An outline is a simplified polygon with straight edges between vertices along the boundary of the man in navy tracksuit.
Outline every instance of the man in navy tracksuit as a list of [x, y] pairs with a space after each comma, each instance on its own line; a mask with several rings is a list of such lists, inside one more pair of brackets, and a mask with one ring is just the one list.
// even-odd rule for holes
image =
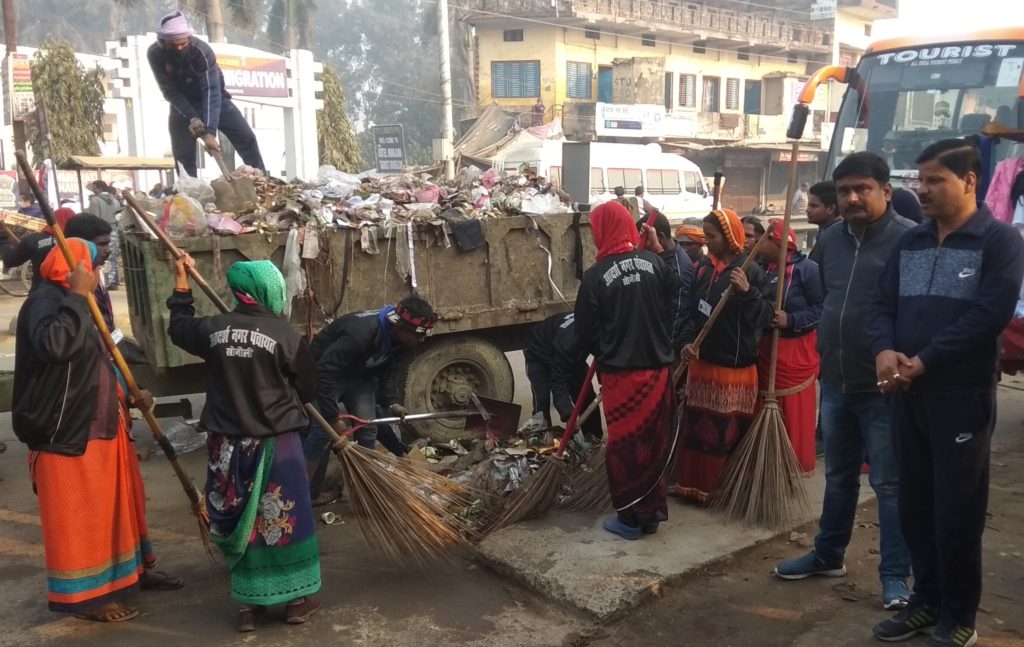
[[163, 18], [157, 31], [158, 40], [148, 49], [147, 58], [164, 98], [171, 104], [169, 126], [173, 156], [189, 175], [196, 176], [197, 170], [195, 140], [201, 137], [204, 145], [211, 152], [221, 150], [217, 136], [218, 131], [224, 134], [247, 165], [265, 172], [265, 168], [256, 137], [226, 90], [223, 75], [217, 63], [215, 54], [207, 43], [192, 36], [193, 32], [182, 13], [177, 11]]
[[900, 513], [902, 530], [911, 555], [915, 583], [910, 605], [894, 617], [873, 628], [878, 639], [897, 642], [934, 627], [928, 647], [968, 647], [976, 642], [975, 619], [982, 589], [981, 550], [988, 495], [990, 438], [994, 428], [999, 337], [1014, 312], [1024, 272], [1024, 242], [1011, 226], [996, 221], [985, 206], [977, 206], [976, 196], [982, 165], [979, 151], [962, 140], [951, 139], [928, 146], [917, 159], [921, 184], [918, 191], [927, 222], [902, 236], [880, 278], [880, 296], [868, 324], [879, 389], [892, 394], [891, 410], [900, 477]]

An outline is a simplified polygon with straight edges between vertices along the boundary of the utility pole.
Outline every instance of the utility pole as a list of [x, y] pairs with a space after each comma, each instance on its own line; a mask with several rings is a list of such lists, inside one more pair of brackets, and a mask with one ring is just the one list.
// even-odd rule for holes
[[454, 134], [451, 78], [448, 6], [448, 0], [438, 0], [438, 22], [440, 58], [441, 91], [443, 106], [442, 141], [442, 156], [445, 178], [449, 180], [454, 179], [455, 173], [453, 156]]
[[[15, 5], [15, 0], [2, 0], [4, 38], [6, 49], [6, 53], [4, 61], [4, 78], [13, 73], [13, 62], [17, 49], [17, 15]], [[25, 150], [27, 141], [24, 121], [19, 118], [15, 118], [13, 101], [12, 97], [7, 96], [4, 110], [11, 116], [11, 120], [15, 150]], [[7, 94], [6, 87], [3, 94]]]

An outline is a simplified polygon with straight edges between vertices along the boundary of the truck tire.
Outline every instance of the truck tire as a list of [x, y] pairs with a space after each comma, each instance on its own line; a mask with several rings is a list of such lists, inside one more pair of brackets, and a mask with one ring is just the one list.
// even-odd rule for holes
[[[473, 406], [469, 397], [472, 393], [509, 402], [514, 396], [514, 378], [511, 366], [503, 352], [493, 344], [481, 338], [469, 336], [456, 336], [431, 342], [412, 359], [404, 371], [404, 404], [411, 413], [469, 409]], [[464, 419], [444, 419], [420, 422], [410, 426], [421, 436], [436, 442], [446, 443], [453, 439], [462, 441], [475, 435], [464, 430]]]

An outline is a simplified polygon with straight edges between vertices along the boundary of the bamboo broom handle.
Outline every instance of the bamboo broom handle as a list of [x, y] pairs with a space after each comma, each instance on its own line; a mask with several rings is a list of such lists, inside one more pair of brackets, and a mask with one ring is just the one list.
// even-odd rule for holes
[[[184, 470], [178, 461], [176, 452], [166, 437], [152, 409], [142, 411], [144, 418], [150, 427], [155, 440], [169, 461], [177, 478], [197, 513], [207, 522], [205, 507], [191, 478]], [[43, 213], [46, 220], [71, 271], [76, 265], [64, 234], [56, 220], [45, 196], [41, 190], [23, 151], [16, 151], [16, 158], [24, 176]], [[132, 373], [112, 337], [95, 300], [94, 295], [90, 293], [86, 296], [91, 316], [115, 364], [121, 373], [128, 388], [129, 393], [134, 400], [141, 400], [141, 393]]]
[[[784, 296], [786, 268], [786, 263], [788, 252], [786, 241], [791, 222], [793, 203], [793, 196], [796, 190], [798, 170], [799, 139], [793, 140], [785, 210], [782, 231], [780, 235], [779, 255], [777, 272], [778, 276], [778, 281], [775, 298], [775, 311], [781, 310]], [[780, 331], [777, 327], [773, 327], [768, 381], [766, 397], [767, 400], [775, 400], [778, 354], [778, 347]]]
[[[181, 259], [185, 254], [153, 220], [151, 216], [146, 212], [128, 190], [124, 190], [122, 194], [129, 206], [134, 210], [137, 215], [156, 236], [175, 259]], [[220, 311], [225, 313], [230, 311], [230, 307], [226, 303], [194, 267], [186, 266], [186, 271], [192, 279], [212, 301]], [[302, 403], [309, 416], [323, 428], [333, 442], [338, 442], [341, 438], [328, 421], [309, 403]]]
[[[702, 327], [693, 344], [694, 348], [698, 350], [723, 310], [732, 293], [731, 283], [725, 290], [708, 319]], [[762, 245], [768, 238], [773, 229], [773, 225], [769, 225], [765, 232], [759, 239], [749, 255], [740, 268], [746, 273]], [[595, 411], [602, 401], [602, 394], [598, 393], [595, 399], [579, 417], [577, 426], [584, 424]], [[677, 386], [686, 371], [687, 364], [684, 360], [674, 369], [672, 378], [673, 385]]]

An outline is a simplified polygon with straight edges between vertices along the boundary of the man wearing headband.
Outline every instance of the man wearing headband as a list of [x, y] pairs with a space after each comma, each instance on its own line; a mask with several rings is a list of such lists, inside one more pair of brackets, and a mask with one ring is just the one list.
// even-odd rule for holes
[[690, 222], [690, 218], [684, 224], [676, 229], [674, 233], [674, 237], [676, 241], [683, 249], [693, 262], [696, 269], [706, 258], [704, 251], [705, 239], [702, 222], [698, 219], [694, 222]]
[[201, 138], [208, 152], [219, 151], [218, 131], [224, 134], [247, 165], [265, 172], [265, 168], [255, 135], [225, 89], [224, 78], [213, 51], [207, 43], [192, 36], [193, 32], [181, 11], [176, 11], [163, 17], [157, 30], [158, 41], [150, 46], [147, 55], [153, 73], [164, 97], [171, 105], [169, 120], [169, 127], [174, 158], [193, 177], [197, 174], [195, 139]]
[[[393, 360], [403, 349], [413, 349], [423, 341], [438, 319], [429, 304], [421, 298], [410, 296], [393, 306], [387, 306], [379, 310], [353, 313], [338, 318], [319, 332], [309, 347], [317, 363], [321, 383], [315, 405], [327, 421], [337, 421], [341, 402], [349, 414], [364, 419], [374, 419], [378, 397], [394, 416], [404, 417], [407, 412], [399, 400], [397, 363]], [[310, 486], [314, 500], [319, 496], [328, 460], [330, 441], [325, 432], [313, 425], [304, 444], [307, 466], [312, 475]], [[373, 448], [378, 438], [378, 428], [370, 426], [355, 433], [355, 439], [364, 447]], [[382, 435], [381, 442], [393, 453], [404, 455], [404, 446]], [[344, 431], [346, 425], [338, 421], [338, 431]]]

